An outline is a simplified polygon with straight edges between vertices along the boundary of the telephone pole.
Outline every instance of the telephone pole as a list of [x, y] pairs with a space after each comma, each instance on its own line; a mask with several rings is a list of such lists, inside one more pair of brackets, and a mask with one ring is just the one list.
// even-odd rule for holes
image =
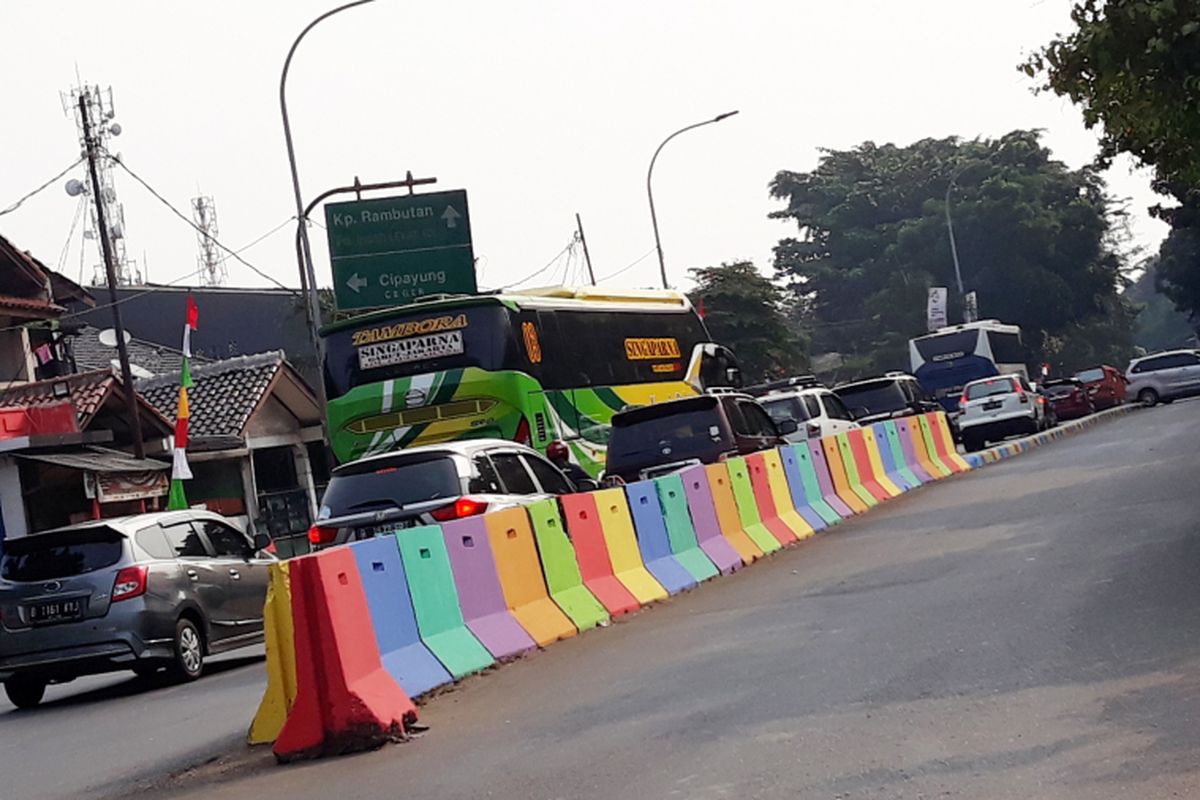
[[579, 238], [582, 245], [587, 268], [591, 285], [596, 286], [596, 281], [585, 236], [582, 226], [580, 214], [576, 212], [577, 229]]
[[103, 256], [123, 384], [135, 457], [140, 459], [145, 457], [145, 453], [136, 393], [133, 381], [117, 291], [118, 278], [105, 211], [96, 159], [102, 156], [92, 120], [91, 95], [85, 88], [78, 97], [79, 111], [99, 230], [98, 235]]

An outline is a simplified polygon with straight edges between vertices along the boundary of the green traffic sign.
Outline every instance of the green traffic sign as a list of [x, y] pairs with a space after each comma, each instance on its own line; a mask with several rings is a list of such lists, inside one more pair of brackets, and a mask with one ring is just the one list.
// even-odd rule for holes
[[466, 191], [456, 190], [442, 192], [328, 204], [324, 207], [332, 267], [335, 299], [339, 309], [370, 308], [405, 304], [423, 295], [441, 293], [475, 293], [477, 289]]

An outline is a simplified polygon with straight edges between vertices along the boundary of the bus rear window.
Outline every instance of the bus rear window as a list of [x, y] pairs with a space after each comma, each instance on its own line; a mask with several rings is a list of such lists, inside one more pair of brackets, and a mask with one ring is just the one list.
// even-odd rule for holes
[[473, 367], [488, 370], [505, 370], [512, 340], [508, 310], [497, 305], [471, 307], [431, 308], [375, 318], [358, 326], [341, 329], [326, 335], [325, 377], [329, 398], [339, 397], [357, 385], [446, 370]]

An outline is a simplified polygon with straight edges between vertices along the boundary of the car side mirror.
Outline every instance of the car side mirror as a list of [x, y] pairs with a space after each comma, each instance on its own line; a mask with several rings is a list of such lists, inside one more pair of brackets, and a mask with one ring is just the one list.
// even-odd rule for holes
[[796, 433], [799, 429], [798, 423], [793, 419], [785, 419], [778, 423], [777, 425], [780, 435], [787, 436]]
[[271, 544], [271, 539], [269, 535], [265, 533], [259, 532], [254, 535], [253, 540], [253, 548], [255, 553], [261, 552], [267, 549]]
[[575, 481], [577, 491], [582, 492], [589, 492], [596, 491], [600, 488], [600, 484], [595, 480], [590, 478], [586, 478]]

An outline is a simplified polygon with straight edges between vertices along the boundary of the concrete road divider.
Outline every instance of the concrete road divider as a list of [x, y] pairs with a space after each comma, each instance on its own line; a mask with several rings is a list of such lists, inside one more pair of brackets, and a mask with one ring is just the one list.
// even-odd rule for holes
[[[698, 583], [716, 577], [723, 571], [700, 545], [689, 512], [682, 480], [680, 474], [671, 474], [654, 480], [654, 485], [662, 512], [670, 550], [679, 562]], [[716, 529], [714, 538], [720, 543], [720, 557], [730, 570], [741, 565], [741, 560]], [[717, 529], [714, 516], [712, 526]]]
[[[784, 445], [777, 448], [777, 455], [784, 474], [786, 490], [791, 496], [792, 505], [804, 521], [815, 531], [820, 531], [841, 519], [832, 508], [827, 508], [828, 517], [824, 516], [809, 497], [805, 480], [812, 480], [815, 502], [825, 505], [821, 498], [814, 474], [810, 479], [806, 479], [798, 458], [797, 451], [792, 445]], [[805, 460], [809, 452], [804, 448]]]
[[[843, 437], [850, 451], [850, 460], [856, 473], [860, 483], [878, 503], [891, 499], [894, 495], [888, 488], [884, 486], [874, 468], [867, 444], [866, 430], [860, 428], [849, 431], [845, 434], [839, 434], [839, 440]], [[843, 449], [843, 458], [847, 455]], [[895, 494], [901, 493], [896, 489]]]
[[893, 456], [885, 425], [881, 422], [867, 427], [866, 436], [870, 444], [873, 457], [878, 459], [877, 467], [893, 486], [897, 488], [902, 493], [917, 488], [919, 482], [909, 480], [901, 471], [898, 464]]
[[929, 412], [923, 415], [924, 422], [934, 442], [939, 457], [944, 464], [955, 473], [962, 473], [970, 470], [970, 466], [958, 453], [946, 416], [939, 412]]
[[624, 583], [617, 579], [605, 539], [596, 500], [593, 494], [574, 494], [561, 497], [563, 515], [585, 586], [604, 606], [611, 616], [615, 617], [637, 610], [640, 606], [639, 600]]
[[248, 744], [265, 744], [275, 741], [294, 702], [296, 694], [296, 669], [289, 572], [289, 562], [277, 562], [270, 565], [270, 576], [264, 608], [264, 630], [266, 654], [267, 687], [251, 725], [248, 736]]
[[[695, 533], [698, 545], [723, 574], [729, 574], [753, 560], [754, 556], [749, 550], [745, 557], [723, 533], [717, 514], [709, 483], [708, 474], [704, 466], [693, 466], [678, 474], [683, 489], [688, 511], [688, 519]], [[683, 525], [682, 516], [676, 513], [674, 517], [678, 524]], [[667, 481], [671, 476], [666, 476], [660, 485], [671, 486]], [[669, 511], [675, 506], [664, 502], [664, 506]], [[747, 537], [746, 542], [752, 546]]]
[[441, 529], [432, 525], [403, 530], [396, 534], [421, 639], [456, 680], [491, 666], [495, 659], [466, 625], [462, 613], [452, 569]]
[[[709, 492], [722, 534], [737, 552], [745, 564], [749, 564], [754, 560], [763, 556], [766, 552], [748, 533], [743, 525], [731, 483], [728, 469], [725, 463], [704, 465]], [[685, 491], [688, 486], [685, 480]], [[777, 541], [774, 549], [778, 549]]]
[[896, 422], [889, 420], [879, 424], [878, 430], [883, 431], [886, 448], [881, 442], [881, 450], [890, 455], [895, 474], [912, 488], [916, 488], [925, 482], [911, 466], [907, 452], [904, 447]]
[[874, 426], [868, 426], [860, 430], [870, 464], [872, 474], [876, 482], [892, 497], [896, 497], [906, 491], [907, 487], [894, 481], [887, 471], [882, 452], [879, 448]]
[[529, 516], [524, 508], [512, 508], [485, 515], [484, 519], [504, 599], [510, 612], [538, 645], [544, 647], [556, 641], [576, 635], [577, 629], [571, 620], [550, 597], [539, 559]]
[[951, 470], [935, 458], [929, 447], [932, 443], [931, 439], [927, 442], [924, 429], [920, 424], [920, 418], [915, 416], [906, 418], [908, 422], [915, 456], [918, 461], [922, 466], [935, 480], [939, 480], [952, 474]]
[[695, 587], [698, 581], [672, 552], [664, 513], [659, 501], [656, 484], [651, 479], [630, 484], [625, 487], [626, 496], [636, 532], [637, 542], [645, 567], [656, 580], [671, 594]]
[[746, 463], [750, 471], [751, 482], [760, 513], [766, 525], [773, 516], [792, 539], [787, 543], [810, 538], [816, 531], [800, 516], [793, 503], [778, 451], [771, 449], [747, 456]]
[[894, 422], [906, 465], [922, 483], [928, 483], [938, 479], [938, 474], [930, 469], [921, 459], [915, 443], [915, 434], [912, 429], [912, 425], [908, 419], [903, 418]]
[[825, 450], [826, 459], [838, 496], [857, 513], [864, 513], [879, 502], [862, 486], [854, 466], [848, 443], [843, 434], [821, 438], [821, 442]]
[[795, 537], [784, 526], [776, 525], [774, 530], [764, 525], [757, 503], [750, 478], [749, 468], [743, 457], [728, 458], [725, 463], [741, 524], [749, 537], [766, 553], [774, 552], [795, 541]]
[[925, 416], [917, 414], [914, 418], [916, 425], [915, 430], [919, 433], [918, 440], [921, 446], [925, 448], [926, 457], [944, 478], [955, 473], [955, 467], [943, 460], [928, 420]]
[[[855, 510], [843, 501], [832, 479], [832, 475], [825, 446], [821, 439], [807, 441], [807, 448], [810, 456], [809, 463], [812, 469], [812, 473], [819, 485], [821, 498], [829, 508], [833, 510], [840, 518], [844, 519], [854, 515]], [[803, 473], [804, 463], [800, 449], [804, 445], [796, 445], [796, 451], [798, 460]]]
[[393, 535], [353, 543], [349, 547], [357, 562], [382, 663], [385, 668], [410, 697], [415, 698], [438, 686], [452, 682], [453, 678], [441, 663], [421, 640], [397, 541]]
[[583, 631], [608, 622], [611, 616], [606, 608], [584, 584], [573, 546], [567, 534], [556, 499], [545, 499], [527, 507], [550, 597], [572, 621], [578, 630]]
[[353, 554], [345, 547], [290, 561], [290, 572], [297, 673], [297, 695], [273, 748], [280, 762], [374, 748], [384, 741], [402, 736], [417, 716], [416, 707], [389, 673], [383, 668], [371, 624], [367, 602]]
[[492, 553], [486, 524], [482, 516], [475, 516], [442, 524], [442, 531], [455, 581], [461, 611], [467, 627], [497, 660], [510, 658], [535, 648], [537, 644], [510, 612], [503, 594]]
[[668, 592], [658, 580], [647, 570], [642, 558], [625, 494], [621, 489], [613, 488], [593, 492], [600, 519], [603, 535], [615, 576], [643, 605], [667, 598]]

